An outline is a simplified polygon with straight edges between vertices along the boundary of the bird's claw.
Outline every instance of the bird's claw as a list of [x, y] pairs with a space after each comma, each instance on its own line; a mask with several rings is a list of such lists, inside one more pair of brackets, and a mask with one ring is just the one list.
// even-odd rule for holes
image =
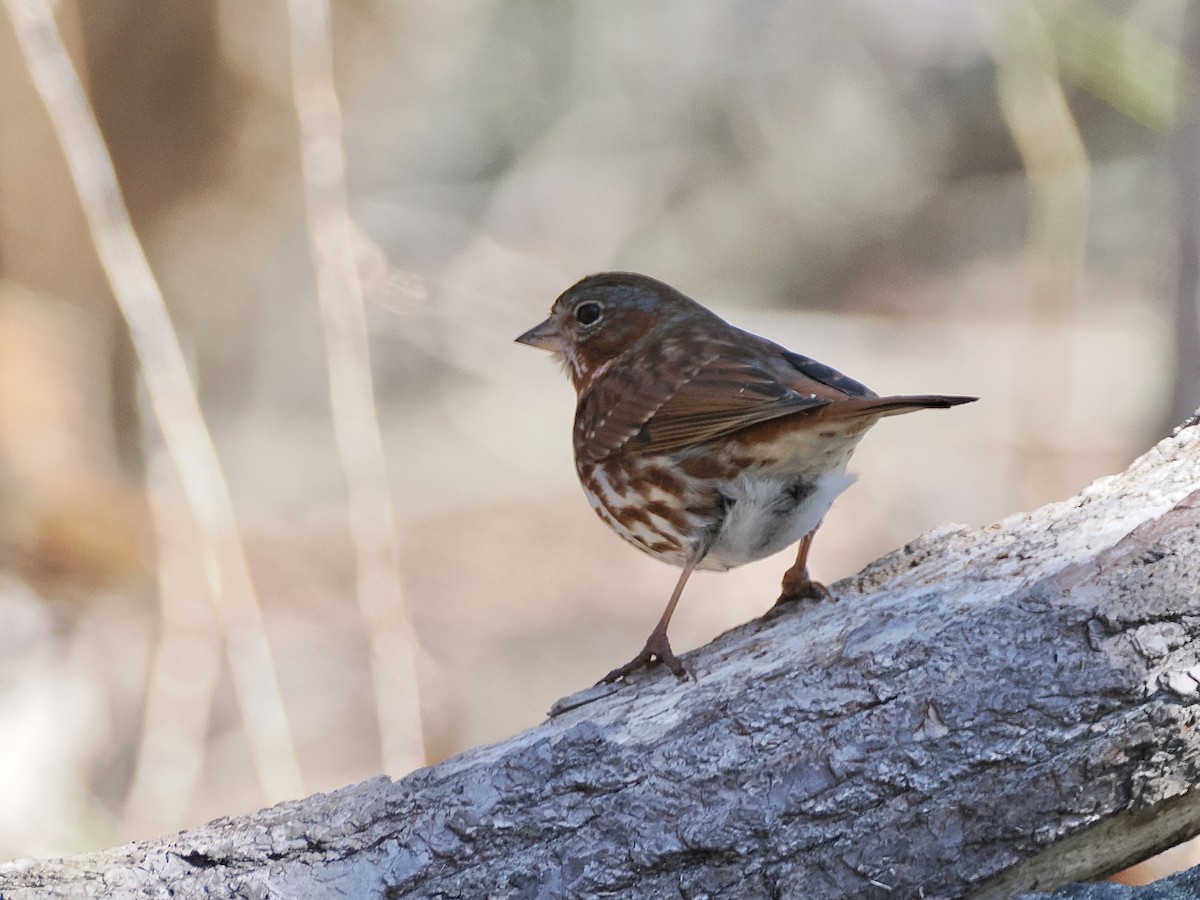
[[629, 662], [612, 670], [596, 684], [611, 684], [624, 679], [636, 670], [646, 667], [656, 661], [667, 667], [677, 677], [684, 680], [693, 675], [673, 652], [664, 632], [654, 631], [641, 651]]

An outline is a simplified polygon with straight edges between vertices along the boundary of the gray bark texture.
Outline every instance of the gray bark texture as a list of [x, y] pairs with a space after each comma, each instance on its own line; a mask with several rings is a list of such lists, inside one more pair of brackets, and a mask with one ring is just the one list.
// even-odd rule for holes
[[1200, 832], [1200, 728], [1200, 428], [1193, 423], [1153, 448], [1121, 475], [1100, 480], [1075, 497], [979, 530], [958, 526], [937, 529], [834, 586], [837, 601], [808, 605], [731, 630], [687, 658], [696, 678], [682, 683], [661, 668], [560, 701], [549, 721], [497, 745], [478, 748], [394, 782], [381, 778], [160, 839], [61, 860], [21, 861], [0, 866], [2, 900], [55, 897], [683, 897], [1010, 897], [1102, 876]]

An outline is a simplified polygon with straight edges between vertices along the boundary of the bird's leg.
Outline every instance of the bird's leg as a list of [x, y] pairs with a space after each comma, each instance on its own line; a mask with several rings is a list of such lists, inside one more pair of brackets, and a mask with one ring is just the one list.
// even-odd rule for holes
[[640, 653], [627, 663], [609, 672], [599, 683], [612, 683], [622, 679], [634, 671], [657, 660], [664, 664], [676, 677], [685, 678], [689, 672], [672, 651], [667, 636], [667, 627], [680, 598], [687, 580], [707, 551], [707, 544], [701, 550], [693, 555], [686, 564], [661, 618], [653, 630]]
[[802, 600], [833, 600], [833, 596], [824, 585], [811, 579], [807, 566], [807, 559], [815, 529], [800, 540], [795, 564], [782, 577], [782, 592], [771, 611], [774, 612], [795, 602]]

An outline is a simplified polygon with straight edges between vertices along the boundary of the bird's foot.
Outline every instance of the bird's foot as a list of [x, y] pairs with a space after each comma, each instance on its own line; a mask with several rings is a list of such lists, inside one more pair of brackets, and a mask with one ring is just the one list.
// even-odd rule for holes
[[783, 579], [782, 593], [764, 617], [770, 619], [779, 616], [801, 601], [809, 600], [819, 602], [837, 600], [825, 585], [809, 578], [807, 572], [793, 574], [790, 570]]
[[656, 661], [661, 663], [680, 679], [686, 679], [691, 673], [672, 651], [665, 631], [656, 629], [650, 636], [640, 653], [627, 663], [613, 670], [603, 677], [597, 684], [610, 684], [624, 679], [631, 673]]

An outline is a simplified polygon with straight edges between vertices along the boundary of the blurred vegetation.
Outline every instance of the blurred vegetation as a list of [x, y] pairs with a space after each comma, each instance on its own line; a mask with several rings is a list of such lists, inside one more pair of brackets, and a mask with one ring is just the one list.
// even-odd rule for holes
[[[887, 390], [981, 394], [977, 411], [881, 427], [855, 458], [862, 482], [836, 508], [814, 549], [817, 576], [831, 580], [942, 520], [987, 521], [1067, 494], [1128, 462], [1200, 401], [1196, 249], [1195, 8], [1182, 0], [743, 2], [347, 1], [332, 4], [331, 55], [343, 134], [351, 261], [366, 303], [371, 368], [399, 531], [401, 595], [416, 626], [420, 701], [428, 761], [534, 723], [552, 701], [628, 657], [675, 577], [611, 539], [579, 496], [570, 460], [571, 391], [549, 364], [511, 343], [577, 277], [612, 267], [650, 272], [746, 325]], [[60, 852], [146, 835], [259, 806], [265, 796], [239, 716], [193, 530], [59, 145], [5, 15], [0, 20], [0, 510], [0, 730], [0, 822], [0, 856]], [[347, 516], [346, 461], [334, 442], [325, 341], [306, 219], [288, 4], [215, 0], [59, 2], [56, 18], [104, 136], [134, 225], [165, 299], [233, 498], [307, 789], [327, 789], [381, 770], [380, 735], [363, 613], [355, 602], [356, 558]], [[676, 617], [681, 648], [766, 608], [784, 562], [699, 581]]]

